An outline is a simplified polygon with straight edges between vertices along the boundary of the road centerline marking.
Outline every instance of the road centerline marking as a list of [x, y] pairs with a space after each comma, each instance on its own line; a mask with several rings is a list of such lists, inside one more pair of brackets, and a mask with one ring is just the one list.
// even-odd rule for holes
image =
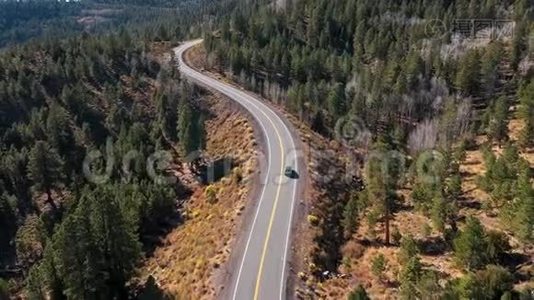
[[[257, 300], [259, 296], [260, 283], [262, 278], [263, 268], [264, 263], [267, 252], [267, 250], [276, 212], [280, 195], [282, 184], [282, 182], [278, 183], [277, 193], [271, 214], [268, 228], [266, 237], [264, 243], [262, 254], [260, 261], [260, 265], [258, 271], [253, 300]], [[260, 110], [269, 121], [274, 128], [276, 134], [278, 138], [279, 143], [281, 152], [281, 163], [280, 176], [283, 176], [284, 172], [285, 155], [283, 143], [280, 133], [278, 129], [270, 117], [262, 110]]]
[[[258, 300], [263, 274], [263, 266], [264, 266], [273, 226], [280, 199], [283, 180], [286, 155], [281, 133], [274, 120], [283, 126], [285, 133], [289, 133], [289, 137], [294, 148], [295, 143], [286, 125], [274, 111], [259, 100], [239, 90], [234, 86], [217, 81], [189, 67], [183, 60], [183, 55], [184, 51], [182, 51], [179, 59], [182, 66], [196, 74], [197, 80], [204, 84], [209, 85], [204, 78], [214, 80], [215, 82], [216, 89], [237, 101], [242, 103], [245, 102], [255, 107], [261, 115], [266, 118], [273, 128], [278, 140], [281, 153], [281, 158], [280, 175], [281, 179], [278, 185], [275, 200], [273, 204], [268, 227], [263, 247], [255, 285], [254, 300]], [[242, 260], [235, 287], [233, 298], [235, 299], [240, 280], [241, 270], [247, 254], [246, 248]], [[296, 188], [296, 183], [293, 188], [293, 197], [288, 229], [290, 230], [294, 205]], [[281, 277], [285, 276], [285, 261], [287, 253], [288, 241], [286, 240], [284, 255], [284, 265]], [[251, 237], [255, 227], [255, 217], [251, 230], [247, 244], [247, 249]], [[280, 289], [280, 297], [282, 300], [283, 286], [283, 279], [282, 277]], [[267, 131], [261, 121], [259, 122], [267, 138], [268, 139]], [[261, 197], [256, 214], [259, 212], [262, 201]], [[271, 164], [269, 164], [267, 175], [270, 175]], [[262, 194], [265, 190], [267, 183], [265, 184]], [[287, 235], [287, 239], [289, 238], [289, 230]], [[269, 151], [269, 158], [271, 155], [271, 151]], [[196, 44], [201, 41], [195, 41]], [[268, 181], [270, 176], [267, 176]], [[271, 114], [275, 117], [270, 116]]]

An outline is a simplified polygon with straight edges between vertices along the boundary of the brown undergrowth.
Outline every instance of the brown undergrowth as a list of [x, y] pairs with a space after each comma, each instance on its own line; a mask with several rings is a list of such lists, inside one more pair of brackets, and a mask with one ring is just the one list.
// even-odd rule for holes
[[[343, 243], [343, 232], [341, 223], [343, 210], [352, 189], [357, 187], [353, 180], [352, 175], [357, 175], [357, 169], [349, 162], [354, 162], [357, 155], [336, 142], [328, 139], [315, 132], [293, 115], [284, 112], [283, 108], [277, 106], [272, 103], [268, 103], [274, 108], [285, 115], [301, 138], [301, 144], [305, 159], [307, 176], [302, 176], [303, 194], [304, 198], [299, 201], [293, 235], [290, 280], [290, 286], [295, 288], [298, 297], [314, 295], [317, 282], [308, 279], [318, 276], [327, 269], [335, 273], [337, 265], [341, 263], [342, 255], [341, 250]], [[233, 82], [230, 76], [207, 68], [206, 52], [202, 46], [198, 46], [186, 53], [186, 59], [192, 65], [198, 69], [224, 81]]]
[[[322, 283], [316, 291], [319, 299], [345, 299], [350, 291], [358, 284], [363, 284], [372, 299], [399, 299], [398, 276], [402, 262], [397, 256], [400, 248], [396, 246], [386, 247], [380, 244], [365, 243], [371, 238], [365, 217], [357, 232], [349, 242], [343, 248], [343, 263], [339, 270], [343, 276], [330, 279]], [[486, 170], [481, 149], [486, 140], [485, 136], [478, 136], [476, 140], [476, 147], [466, 152], [466, 158], [460, 167], [462, 178], [462, 199], [460, 204], [459, 219], [464, 219], [468, 216], [476, 216], [486, 228], [503, 232], [509, 237], [512, 248], [511, 253], [521, 255], [526, 262], [516, 267], [516, 275], [520, 274], [516, 283], [517, 289], [534, 286], [534, 280], [530, 279], [528, 273], [532, 274], [534, 257], [534, 247], [520, 243], [506, 228], [500, 221], [498, 217], [487, 213], [482, 208], [484, 203], [489, 200], [489, 195], [477, 186], [477, 177], [484, 174]], [[421, 260], [425, 268], [437, 271], [442, 279], [456, 278], [466, 274], [454, 263], [452, 250], [441, 251], [439, 246], [440, 234], [432, 229], [430, 219], [411, 208], [409, 188], [399, 192], [404, 197], [406, 208], [396, 212], [392, 222], [392, 228], [397, 228], [402, 235], [411, 234], [419, 244], [428, 245], [430, 251], [422, 253]], [[381, 253], [386, 257], [387, 265], [384, 277], [379, 279], [372, 275], [371, 266], [372, 259]], [[509, 135], [512, 141], [516, 141], [522, 126], [521, 121], [512, 118], [509, 123]], [[519, 154], [530, 162], [531, 167], [534, 167], [534, 149], [527, 149]], [[502, 154], [502, 148], [495, 145], [491, 148], [496, 155]], [[377, 232], [382, 232], [379, 226]]]
[[228, 259], [235, 232], [240, 225], [242, 212], [248, 200], [256, 160], [254, 132], [249, 122], [236, 108], [228, 107], [228, 100], [216, 95], [209, 94], [203, 98], [202, 107], [209, 107], [212, 116], [206, 122], [207, 140], [207, 156], [214, 160], [222, 158], [232, 158], [235, 166], [229, 175], [208, 186], [197, 184], [192, 187], [193, 191], [191, 198], [187, 200], [183, 212], [184, 222], [162, 239], [161, 246], [154, 250], [153, 255], [145, 260], [140, 270], [140, 280], [145, 281], [148, 276], [152, 275], [164, 293], [180, 299], [213, 299], [218, 290], [216, 273]]
[[[293, 259], [291, 263], [292, 281], [298, 299], [346, 299], [347, 295], [356, 285], [363, 284], [372, 299], [399, 299], [399, 289], [398, 276], [402, 263], [397, 256], [400, 249], [398, 245], [385, 247], [381, 242], [375, 242], [376, 236], [369, 228], [365, 215], [355, 235], [345, 242], [339, 232], [340, 213], [352, 188], [358, 188], [352, 183], [335, 177], [337, 173], [345, 175], [349, 169], [358, 173], [354, 166], [347, 165], [347, 159], [355, 156], [335, 142], [318, 135], [293, 116], [285, 114], [298, 131], [302, 140], [309, 174], [306, 185], [305, 199], [300, 202], [298, 226], [293, 243]], [[421, 260], [425, 268], [437, 271], [442, 279], [458, 278], [466, 273], [455, 265], [452, 251], [442, 244], [441, 234], [432, 229], [430, 219], [413, 208], [410, 197], [411, 191], [408, 187], [398, 192], [402, 199], [401, 208], [394, 213], [391, 226], [402, 235], [411, 234], [422, 247]], [[519, 268], [531, 268], [534, 260], [534, 249], [516, 244], [512, 234], [506, 231], [497, 218], [488, 216], [481, 208], [483, 202], [488, 200], [488, 195], [476, 185], [476, 177], [485, 173], [481, 150], [484, 138], [478, 136], [476, 148], [467, 152], [465, 161], [461, 165], [463, 195], [459, 217], [474, 216], [478, 217], [486, 228], [505, 232], [510, 238], [514, 253], [527, 257], [527, 263]], [[206, 53], [202, 46], [198, 46], [194, 51], [190, 51], [188, 58], [197, 68], [207, 72], [212, 76], [230, 81], [231, 75], [212, 70], [206, 71], [207, 65]], [[379, 254], [384, 254], [388, 263], [383, 277], [379, 279], [372, 275], [371, 260]], [[509, 132], [512, 140], [516, 140], [522, 125], [520, 121], [512, 119], [509, 125]], [[534, 149], [528, 149], [520, 154], [534, 166]], [[519, 276], [523, 278], [515, 283], [517, 288], [533, 285], [527, 276]], [[324, 174], [334, 174], [333, 181], [323, 182]], [[384, 231], [380, 222], [373, 232], [380, 234]], [[329, 270], [325, 280], [316, 280], [324, 274], [316, 274]], [[502, 151], [499, 147], [492, 147], [497, 155]], [[331, 265], [338, 265], [337, 269], [331, 270]], [[325, 263], [318, 267], [317, 261]]]

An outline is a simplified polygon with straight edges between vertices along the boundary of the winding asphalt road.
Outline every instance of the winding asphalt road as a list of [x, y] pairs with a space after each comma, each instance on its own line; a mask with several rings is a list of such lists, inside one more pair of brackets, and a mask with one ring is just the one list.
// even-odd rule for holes
[[202, 42], [202, 40], [188, 41], [174, 49], [181, 73], [190, 80], [200, 85], [224, 94], [248, 110], [257, 122], [262, 131], [265, 140], [267, 156], [267, 165], [261, 171], [262, 179], [261, 193], [255, 204], [256, 208], [255, 214], [245, 231], [246, 237], [246, 243], [243, 249], [234, 249], [239, 252], [240, 261], [236, 269], [231, 272], [231, 285], [225, 288], [228, 294], [224, 299], [241, 300], [260, 299], [264, 300], [285, 299], [287, 292], [286, 282], [288, 274], [287, 268], [291, 233], [292, 221], [297, 200], [299, 180], [286, 178], [283, 173], [286, 166], [292, 166], [298, 173], [298, 154], [295, 149], [296, 139], [277, 113], [259, 99], [239, 89], [197, 71], [187, 65], [183, 59], [183, 55], [186, 50]]

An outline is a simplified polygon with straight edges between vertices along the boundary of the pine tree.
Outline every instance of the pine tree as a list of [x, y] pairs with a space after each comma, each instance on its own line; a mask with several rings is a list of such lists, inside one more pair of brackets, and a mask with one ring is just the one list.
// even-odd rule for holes
[[417, 285], [419, 282], [422, 275], [422, 265], [420, 261], [419, 257], [415, 256], [410, 258], [407, 262], [403, 267], [399, 276], [400, 281], [401, 285], [400, 288], [403, 299], [418, 299], [417, 294]]
[[52, 189], [59, 187], [60, 181], [63, 178], [62, 171], [63, 162], [57, 153], [55, 149], [51, 148], [46, 142], [38, 141], [32, 149], [30, 153], [28, 165], [28, 176], [33, 182], [33, 189], [39, 192], [45, 192], [47, 195], [47, 202], [52, 205], [53, 208], [57, 209], [57, 206], [52, 198]]
[[464, 230], [454, 239], [454, 254], [457, 261], [460, 264], [468, 270], [477, 270], [481, 269], [489, 263], [494, 263], [499, 261], [501, 257], [510, 247], [507, 238], [503, 233], [495, 231], [486, 232], [484, 228], [478, 219], [474, 217], [468, 217], [466, 223]]
[[381, 279], [385, 270], [386, 270], [387, 266], [387, 261], [384, 255], [380, 253], [372, 259], [371, 263], [372, 273], [377, 277]]
[[456, 76], [455, 83], [459, 91], [468, 96], [477, 96], [479, 92], [480, 88], [480, 75], [480, 59], [478, 51], [474, 50], [471, 50], [462, 58], [458, 65], [459, 69]]
[[417, 243], [413, 237], [413, 236], [409, 234], [404, 236], [401, 239], [399, 256], [400, 262], [405, 262], [418, 255], [420, 251]]
[[508, 106], [506, 98], [502, 97], [497, 99], [491, 111], [492, 111], [489, 122], [488, 129], [488, 137], [494, 141], [501, 142], [507, 138], [507, 124]]
[[470, 270], [482, 268], [488, 260], [485, 254], [486, 245], [485, 240], [485, 232], [479, 220], [473, 217], [469, 217], [465, 228], [454, 241], [454, 249], [455, 255], [458, 260], [465, 268]]
[[46, 299], [46, 289], [44, 285], [43, 287], [43, 282], [40, 270], [38, 265], [34, 265], [29, 271], [25, 281], [26, 288], [28, 295], [29, 299], [42, 300]]
[[336, 84], [331, 90], [328, 96], [327, 101], [328, 111], [335, 122], [338, 118], [344, 114], [346, 108], [345, 99], [345, 95], [344, 86], [340, 84]]
[[393, 208], [397, 198], [396, 191], [402, 168], [402, 159], [395, 155], [393, 151], [389, 151], [393, 143], [389, 135], [385, 134], [379, 138], [377, 142], [373, 145], [373, 149], [376, 156], [371, 158], [366, 165], [366, 172], [367, 182], [366, 191], [368, 199], [374, 203], [374, 211], [384, 218], [384, 241], [387, 246], [390, 242], [390, 221]]
[[91, 196], [91, 212], [90, 219], [92, 232], [100, 252], [102, 256], [100, 260], [103, 264], [103, 270], [107, 273], [109, 277], [106, 283], [109, 292], [118, 297], [124, 297], [126, 292], [125, 285], [132, 273], [136, 263], [141, 253], [141, 246], [136, 235], [137, 227], [133, 227], [127, 220], [121, 209], [119, 194], [116, 189], [110, 187], [106, 187]]
[[[420, 79], [423, 75], [424, 71], [424, 62], [421, 58], [418, 52], [412, 50], [408, 55], [406, 60], [404, 78], [398, 80], [406, 80], [405, 82], [408, 89], [415, 89]], [[401, 86], [403, 83], [398, 82]]]
[[74, 136], [70, 128], [69, 117], [66, 111], [57, 103], [53, 103], [50, 107], [48, 112], [47, 121], [47, 132], [46, 132], [50, 144], [54, 149], [58, 149], [58, 152], [63, 155], [68, 155], [70, 151], [75, 143]]
[[350, 238], [356, 231], [358, 227], [359, 217], [359, 195], [354, 193], [350, 198], [345, 207], [343, 214], [343, 225], [345, 232], [345, 237]]
[[193, 130], [192, 131], [193, 122], [193, 118], [192, 114], [193, 114], [190, 104], [186, 102], [181, 104], [179, 114], [177, 130], [179, 137], [179, 141], [181, 145], [185, 155], [190, 153], [195, 150], [194, 145], [191, 134]]
[[349, 294], [348, 299], [349, 300], [370, 300], [370, 299], [366, 291], [362, 285], [359, 285]]
[[80, 200], [76, 209], [73, 213], [68, 216], [54, 236], [53, 246], [57, 272], [64, 283], [64, 292], [67, 297], [72, 298], [95, 298], [99, 295], [105, 295], [105, 287], [104, 280], [99, 274], [102, 270], [104, 261], [103, 260], [101, 246], [97, 246], [90, 219], [90, 215], [95, 213], [91, 211], [91, 199], [84, 195]]
[[432, 204], [431, 213], [431, 219], [435, 229], [441, 232], [444, 232], [447, 219], [447, 204], [445, 199], [441, 195], [437, 195], [433, 200]]
[[503, 55], [503, 45], [498, 42], [489, 45], [487, 49], [484, 53], [481, 59], [481, 87], [484, 97], [491, 97], [494, 93], [498, 83], [498, 66]]
[[53, 246], [52, 241], [48, 240], [43, 254], [43, 258], [39, 266], [39, 270], [41, 274], [43, 281], [46, 285], [52, 299], [58, 299], [56, 300], [67, 299], [63, 293], [64, 288], [62, 280], [59, 276], [54, 259], [54, 250]]
[[518, 110], [518, 115], [523, 121], [525, 125], [520, 134], [520, 145], [523, 147], [528, 147], [534, 145], [534, 80], [529, 83], [522, 86], [518, 92], [520, 100], [520, 104]]
[[516, 202], [513, 204], [514, 208], [511, 212], [511, 223], [514, 224], [519, 236], [523, 241], [528, 242], [534, 241], [534, 188], [530, 182], [530, 169], [526, 163], [520, 172], [520, 176], [518, 182]]

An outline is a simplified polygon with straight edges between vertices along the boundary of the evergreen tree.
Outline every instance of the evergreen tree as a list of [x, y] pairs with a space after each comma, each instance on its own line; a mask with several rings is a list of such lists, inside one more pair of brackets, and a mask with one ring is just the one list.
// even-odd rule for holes
[[330, 115], [335, 123], [340, 116], [344, 115], [346, 107], [345, 100], [345, 96], [344, 85], [338, 84], [333, 87], [328, 95], [327, 101], [327, 105]]
[[179, 114], [177, 131], [179, 135], [179, 140], [185, 155], [190, 153], [195, 150], [194, 145], [191, 134], [193, 132], [192, 127], [193, 118], [192, 114], [193, 114], [190, 104], [186, 102], [181, 105]]
[[9, 299], [9, 286], [7, 282], [3, 279], [0, 278], [0, 299]]
[[366, 165], [367, 181], [366, 191], [368, 199], [373, 202], [374, 210], [384, 218], [384, 240], [386, 244], [390, 244], [390, 220], [395, 201], [397, 197], [396, 192], [398, 181], [401, 175], [400, 171], [402, 168], [402, 160], [392, 152], [388, 151], [391, 144], [386, 138], [382, 138], [374, 144], [373, 149], [377, 155], [369, 160]]
[[508, 105], [505, 98], [501, 97], [495, 103], [491, 110], [491, 114], [488, 127], [488, 136], [492, 141], [502, 142], [507, 136], [507, 129], [508, 131], [507, 125]]
[[205, 120], [201, 113], [197, 111], [187, 102], [181, 104], [179, 116], [178, 129], [177, 129], [180, 137], [179, 140], [184, 152], [186, 155], [193, 152], [198, 150], [202, 150], [205, 146], [205, 133], [206, 135], [204, 124]]
[[534, 80], [529, 83], [522, 86], [518, 93], [520, 100], [520, 105], [518, 111], [518, 116], [522, 119], [524, 123], [524, 127], [520, 133], [520, 139], [519, 141], [522, 147], [526, 147], [534, 145]]
[[417, 256], [413, 256], [415, 257], [410, 258], [407, 262], [403, 267], [399, 276], [401, 284], [400, 288], [403, 299], [417, 299], [417, 286], [421, 278], [422, 274], [422, 266], [420, 260]]
[[474, 50], [471, 50], [462, 58], [458, 65], [459, 69], [456, 76], [455, 84], [459, 91], [465, 95], [470, 96], [477, 96], [479, 92], [480, 88], [480, 75], [480, 59], [478, 51]]
[[380, 253], [372, 259], [371, 266], [372, 271], [373, 275], [374, 275], [380, 279], [382, 278], [383, 274], [387, 267], [387, 261], [384, 255]]
[[420, 251], [417, 243], [413, 237], [413, 236], [409, 234], [407, 235], [406, 235], [401, 238], [400, 247], [399, 258], [401, 262], [405, 262], [418, 255]]
[[59, 187], [60, 180], [63, 176], [62, 171], [63, 162], [57, 153], [55, 149], [51, 148], [46, 142], [38, 141], [32, 149], [30, 153], [28, 165], [28, 176], [33, 182], [33, 187], [36, 192], [45, 192], [47, 195], [47, 202], [57, 209], [57, 206], [52, 198], [52, 189]]
[[28, 295], [29, 299], [43, 300], [46, 299], [46, 290], [44, 286], [43, 287], [43, 282], [39, 267], [36, 265], [29, 270], [29, 273], [25, 280], [26, 288]]
[[141, 253], [141, 246], [136, 235], [137, 227], [133, 227], [127, 220], [121, 208], [119, 196], [120, 195], [117, 191], [110, 188], [105, 188], [91, 196], [91, 213], [89, 218], [96, 243], [102, 256], [99, 261], [103, 263], [103, 269], [109, 276], [105, 282], [110, 292], [115, 296], [122, 297], [126, 296], [125, 284], [132, 274], [136, 263]]
[[58, 104], [54, 102], [49, 109], [47, 119], [47, 132], [46, 132], [50, 144], [54, 149], [58, 149], [58, 152], [63, 155], [68, 155], [73, 146], [75, 142], [73, 133], [70, 129], [69, 117], [63, 108]]
[[90, 222], [90, 201], [87, 197], [83, 197], [79, 202], [75, 212], [67, 217], [58, 231], [54, 236], [54, 259], [59, 276], [63, 279], [65, 295], [70, 298], [95, 298], [99, 295], [106, 295], [104, 280], [101, 275], [103, 261], [102, 250], [96, 243]]
[[529, 242], [534, 240], [534, 188], [530, 182], [530, 168], [526, 163], [520, 173], [520, 176], [517, 183], [517, 196], [515, 200], [511, 205], [510, 214], [509, 218], [513, 228], [517, 230], [518, 235], [524, 242]]
[[468, 217], [466, 223], [464, 230], [454, 239], [454, 254], [459, 264], [460, 264], [468, 270], [476, 270], [481, 269], [487, 265], [487, 264], [497, 262], [504, 253], [509, 250], [509, 244], [503, 233], [491, 231], [487, 233], [478, 219], [474, 217]]
[[48, 240], [43, 254], [43, 258], [38, 268], [42, 278], [43, 282], [47, 287], [52, 299], [66, 299], [63, 293], [64, 288], [62, 280], [59, 275], [54, 260], [54, 250], [53, 246], [52, 241]]
[[354, 193], [350, 198], [345, 207], [343, 215], [343, 225], [345, 232], [346, 239], [351, 237], [356, 231], [358, 227], [359, 219], [359, 195]]
[[454, 241], [454, 252], [458, 262], [462, 264], [462, 266], [469, 270], [478, 269], [484, 267], [488, 260], [486, 253], [487, 245], [485, 241], [485, 232], [479, 220], [473, 217], [469, 217], [467, 220], [466, 227], [458, 236]]
[[[64, 293], [70, 298], [103, 298], [126, 297], [126, 289], [125, 285], [131, 274], [140, 255], [140, 245], [135, 233], [137, 229], [131, 225], [122, 211], [117, 197], [118, 193], [109, 187], [102, 187], [93, 192], [85, 191], [74, 213], [68, 216], [59, 230], [54, 236], [55, 257], [54, 261], [57, 261], [57, 270], [64, 282], [65, 288]], [[101, 274], [106, 274], [105, 278]]]
[[350, 294], [349, 293], [348, 300], [370, 300], [370, 298], [362, 285], [358, 285]]

